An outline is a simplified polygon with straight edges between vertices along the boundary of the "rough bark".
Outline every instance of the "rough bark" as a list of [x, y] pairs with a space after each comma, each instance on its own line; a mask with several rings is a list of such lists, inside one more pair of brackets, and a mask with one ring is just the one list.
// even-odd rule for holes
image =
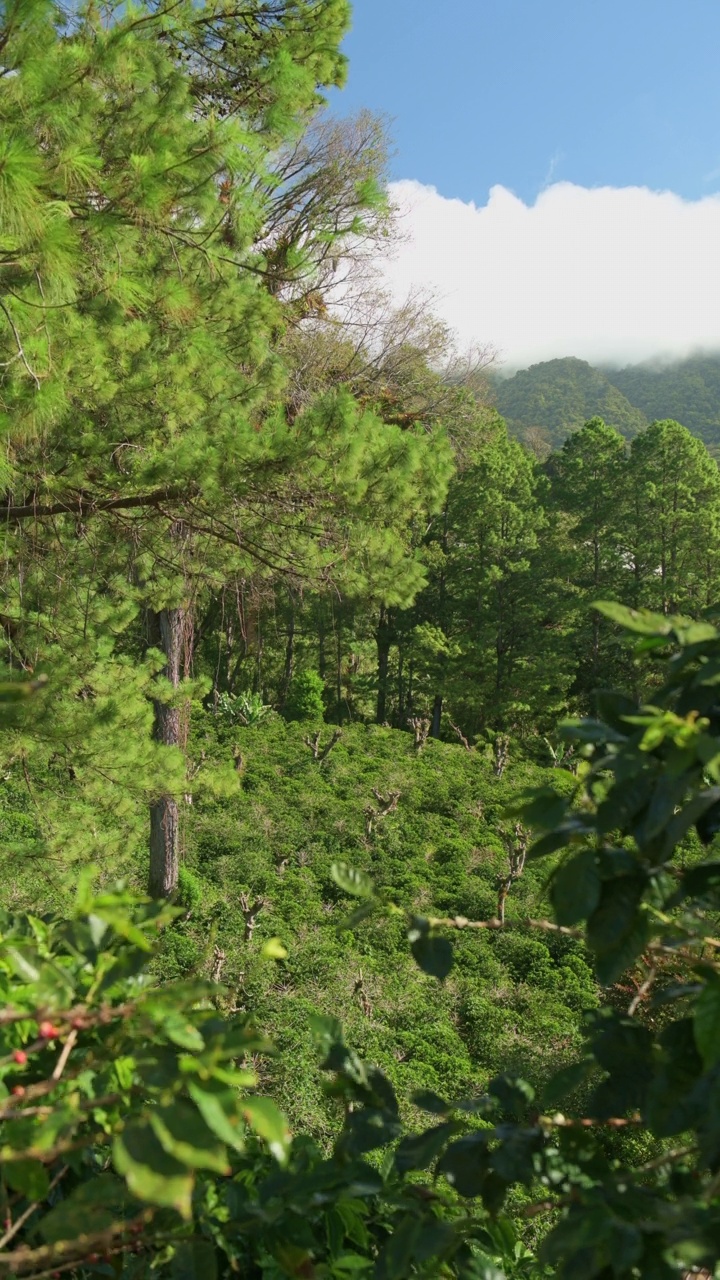
[[380, 611], [380, 615], [376, 635], [378, 662], [378, 687], [376, 713], [376, 720], [378, 724], [384, 724], [387, 718], [387, 696], [389, 657], [390, 648], [392, 643], [393, 629], [390, 613], [383, 606]]
[[434, 700], [430, 736], [436, 739], [440, 738], [440, 733], [443, 699], [441, 694], [436, 694]]
[[[150, 805], [150, 855], [149, 892], [153, 898], [170, 897], [177, 888], [179, 863], [179, 808], [177, 799], [167, 793], [155, 799]], [[163, 673], [173, 687], [178, 689], [187, 643], [188, 611], [182, 607], [158, 611], [148, 611], [149, 642], [165, 654], [166, 664]], [[154, 731], [156, 740], [166, 746], [184, 746], [184, 719], [180, 707], [155, 700], [154, 705], [155, 724]]]
[[295, 620], [295, 598], [293, 592], [289, 589], [289, 613], [284, 667], [281, 685], [281, 706], [285, 706], [293, 674], [294, 666]]

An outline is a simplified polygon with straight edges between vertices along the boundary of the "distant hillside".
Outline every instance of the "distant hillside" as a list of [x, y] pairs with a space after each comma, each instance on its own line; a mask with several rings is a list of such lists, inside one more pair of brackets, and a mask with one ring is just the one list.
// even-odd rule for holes
[[609, 379], [606, 374], [579, 359], [569, 357], [536, 364], [506, 380], [498, 380], [495, 385], [497, 407], [513, 432], [532, 441], [534, 433], [554, 448], [560, 447], [568, 434], [596, 414], [615, 427], [627, 438], [631, 438], [646, 425], [648, 420]]
[[660, 366], [648, 364], [629, 366], [622, 369], [596, 368], [584, 361], [571, 357], [539, 363], [509, 378], [495, 377], [494, 386], [497, 406], [513, 433], [524, 439], [540, 453], [559, 447], [570, 432], [580, 427], [589, 417], [600, 416], [629, 439], [654, 419], [674, 418], [703, 440], [714, 455], [720, 458], [720, 354], [691, 357], [673, 364]]
[[606, 370], [607, 376], [632, 404], [642, 410], [648, 419], [674, 418], [704, 440], [715, 453], [720, 447], [720, 355], [693, 357], [676, 364], [660, 367], [645, 365], [630, 366], [621, 370]]

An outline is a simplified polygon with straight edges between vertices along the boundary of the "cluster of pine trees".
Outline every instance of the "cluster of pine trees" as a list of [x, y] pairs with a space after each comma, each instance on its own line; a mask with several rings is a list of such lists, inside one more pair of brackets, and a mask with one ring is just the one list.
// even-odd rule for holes
[[[320, 673], [328, 718], [335, 721], [376, 719], [402, 729], [415, 717], [429, 718], [431, 736], [546, 733], [566, 709], [589, 709], [594, 689], [619, 683], [635, 687], [641, 678], [615, 625], [591, 611], [592, 601], [605, 598], [664, 613], [700, 613], [715, 602], [720, 581], [720, 477], [703, 444], [673, 420], [654, 423], [628, 444], [616, 430], [593, 418], [560, 449], [541, 465], [507, 432], [502, 421], [489, 409], [476, 405], [472, 435], [455, 452], [455, 471], [440, 510], [415, 511], [410, 539], [425, 582], [409, 608], [370, 593], [337, 597], [258, 577], [222, 601], [226, 628], [205, 636], [206, 663], [216, 648], [218, 689], [231, 695], [248, 689], [283, 708], [294, 671], [308, 667]], [[452, 441], [452, 409], [445, 420]]]

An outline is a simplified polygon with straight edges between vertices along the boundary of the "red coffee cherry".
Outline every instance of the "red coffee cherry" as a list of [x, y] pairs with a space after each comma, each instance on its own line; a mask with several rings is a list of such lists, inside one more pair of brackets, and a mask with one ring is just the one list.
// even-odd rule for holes
[[21, 1049], [17, 1049], [12, 1053], [12, 1058], [15, 1063], [19, 1065], [25, 1065], [28, 1059], [25, 1051]]

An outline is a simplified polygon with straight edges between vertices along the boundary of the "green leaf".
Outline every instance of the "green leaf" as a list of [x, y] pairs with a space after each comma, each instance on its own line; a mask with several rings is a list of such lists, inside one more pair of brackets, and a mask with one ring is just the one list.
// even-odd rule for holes
[[441, 1115], [447, 1114], [451, 1109], [451, 1105], [444, 1100], [438, 1095], [432, 1091], [426, 1090], [422, 1090], [412, 1095], [412, 1101], [415, 1106], [432, 1114]]
[[377, 899], [371, 898], [362, 902], [348, 915], [344, 917], [336, 926], [338, 933], [351, 930], [368, 918], [373, 915], [378, 908]]
[[194, 1180], [192, 1172], [165, 1151], [150, 1126], [146, 1124], [135, 1123], [127, 1126], [113, 1141], [113, 1162], [118, 1172], [125, 1177], [129, 1189], [138, 1199], [151, 1204], [174, 1209], [184, 1218], [189, 1219], [191, 1215], [191, 1199]]
[[471, 1198], [481, 1195], [485, 1181], [489, 1171], [489, 1158], [486, 1141], [492, 1136], [492, 1130], [487, 1132], [468, 1135], [452, 1143], [445, 1152], [438, 1165], [438, 1172], [442, 1173], [461, 1196]]
[[91, 912], [88, 916], [88, 925], [93, 944], [98, 948], [109, 927], [107, 921]]
[[525, 819], [529, 826], [550, 829], [557, 827], [564, 820], [569, 804], [568, 797], [560, 794], [552, 787], [541, 787], [523, 793], [522, 797], [507, 807], [507, 812], [512, 815], [520, 815]]
[[574, 1277], [587, 1276], [589, 1280], [611, 1268], [615, 1275], [626, 1274], [642, 1255], [643, 1241], [640, 1229], [616, 1217], [604, 1205], [583, 1205], [572, 1208], [569, 1214], [556, 1225], [541, 1245], [541, 1261], [562, 1267], [561, 1275]]
[[702, 1057], [704, 1064], [707, 1070], [720, 1060], [720, 978], [714, 975], [709, 978], [695, 1006], [694, 1021], [694, 1036], [697, 1047]]
[[170, 1275], [173, 1280], [217, 1280], [217, 1264], [215, 1247], [210, 1241], [194, 1238], [174, 1246], [173, 1254], [170, 1266]]
[[36, 951], [28, 949], [21, 949], [13, 945], [4, 947], [4, 952], [17, 976], [26, 982], [31, 983], [36, 982], [40, 975], [41, 963]]
[[265, 958], [277, 960], [285, 960], [288, 956], [288, 952], [279, 937], [271, 937], [264, 942], [261, 949], [261, 955]]
[[533, 1103], [535, 1096], [533, 1087], [526, 1081], [520, 1077], [503, 1074], [491, 1079], [488, 1085], [488, 1094], [499, 1102], [502, 1110], [516, 1118], [520, 1117], [526, 1113], [528, 1107]]
[[569, 815], [558, 827], [541, 837], [530, 846], [528, 857], [534, 859], [553, 853], [566, 846], [572, 842], [587, 836], [590, 830], [587, 820], [581, 816], [575, 815]]
[[39, 1230], [44, 1240], [51, 1243], [60, 1240], [72, 1240], [86, 1232], [90, 1220], [94, 1231], [102, 1231], [127, 1214], [128, 1210], [137, 1210], [138, 1204], [129, 1194], [124, 1182], [111, 1173], [104, 1172], [95, 1175], [88, 1181], [82, 1182], [40, 1219]]
[[594, 601], [591, 607], [626, 629], [645, 636], [654, 636], [669, 637], [674, 628], [674, 619], [645, 610], [636, 610], [611, 601]]
[[627, 875], [604, 880], [602, 886], [599, 904], [589, 919], [587, 930], [588, 943], [592, 950], [598, 953], [614, 948], [620, 939], [629, 933], [637, 918], [637, 913], [646, 885], [644, 877]]
[[49, 1186], [49, 1178], [45, 1167], [40, 1161], [29, 1159], [25, 1160], [11, 1161], [3, 1163], [3, 1176], [6, 1182], [16, 1191], [20, 1192], [32, 1201], [42, 1201], [47, 1194]]
[[244, 1118], [259, 1136], [265, 1140], [276, 1159], [282, 1163], [286, 1161], [291, 1140], [291, 1136], [285, 1117], [273, 1101], [267, 1097], [249, 1096], [242, 1099], [241, 1107]]
[[178, 1011], [173, 1011], [158, 1017], [158, 1022], [167, 1038], [173, 1043], [182, 1048], [199, 1052], [203, 1051], [205, 1047], [205, 1042], [198, 1028], [189, 1021], [187, 1016]]
[[195, 1108], [180, 1100], [168, 1106], [154, 1108], [150, 1114], [150, 1124], [165, 1151], [183, 1164], [195, 1169], [207, 1169], [223, 1174], [230, 1172], [225, 1146], [219, 1142]]
[[586, 1058], [579, 1062], [570, 1065], [559, 1070], [548, 1080], [541, 1094], [541, 1105], [545, 1108], [553, 1108], [563, 1106], [571, 1094], [584, 1083], [595, 1068], [593, 1058]]
[[369, 898], [374, 894], [374, 884], [370, 877], [365, 873], [343, 862], [336, 861], [331, 864], [330, 872], [332, 879], [343, 891], [356, 897]]
[[712, 897], [716, 902], [720, 897], [720, 861], [714, 860], [710, 862], [697, 864], [683, 873], [679, 889], [672, 901], [672, 906], [686, 897]]
[[244, 1149], [244, 1132], [238, 1109], [240, 1100], [234, 1090], [215, 1080], [201, 1081], [192, 1079], [188, 1079], [187, 1090], [206, 1124], [223, 1142], [240, 1151]]
[[453, 947], [448, 939], [432, 934], [427, 934], [416, 938], [411, 945], [412, 954], [420, 968], [426, 973], [437, 978], [442, 982], [447, 977], [453, 966]]
[[720, 787], [716, 786], [702, 791], [695, 795], [671, 820], [667, 825], [664, 843], [664, 850], [668, 855], [682, 839], [693, 824], [697, 824], [698, 830], [702, 840], [704, 830], [703, 819], [720, 801]]
[[89, 912], [93, 902], [94, 895], [93, 891], [94, 885], [99, 873], [97, 866], [91, 864], [81, 868], [77, 877], [75, 900], [75, 907], [77, 912], [84, 915]]
[[332, 1275], [339, 1277], [347, 1275], [352, 1276], [370, 1272], [374, 1266], [371, 1259], [355, 1253], [343, 1253], [334, 1258], [332, 1262]]
[[588, 918], [596, 908], [600, 898], [601, 884], [595, 852], [586, 848], [561, 864], [553, 877], [550, 893], [557, 923], [563, 926], [573, 926]]
[[608, 985], [616, 981], [630, 968], [645, 949], [650, 939], [650, 928], [646, 914], [639, 913], [634, 919], [629, 930], [595, 957], [595, 966], [598, 979], [601, 984]]
[[417, 1240], [421, 1230], [421, 1222], [416, 1215], [407, 1214], [395, 1226], [378, 1257], [375, 1273], [379, 1280], [402, 1280], [410, 1274]]
[[395, 1152], [395, 1166], [402, 1173], [412, 1170], [425, 1169], [433, 1162], [444, 1149], [447, 1142], [454, 1132], [454, 1125], [448, 1122], [416, 1135], [410, 1135], [402, 1139]]
[[626, 741], [628, 735], [613, 728], [605, 722], [588, 717], [562, 720], [558, 725], [558, 733], [565, 739], [593, 744], [622, 743]]

